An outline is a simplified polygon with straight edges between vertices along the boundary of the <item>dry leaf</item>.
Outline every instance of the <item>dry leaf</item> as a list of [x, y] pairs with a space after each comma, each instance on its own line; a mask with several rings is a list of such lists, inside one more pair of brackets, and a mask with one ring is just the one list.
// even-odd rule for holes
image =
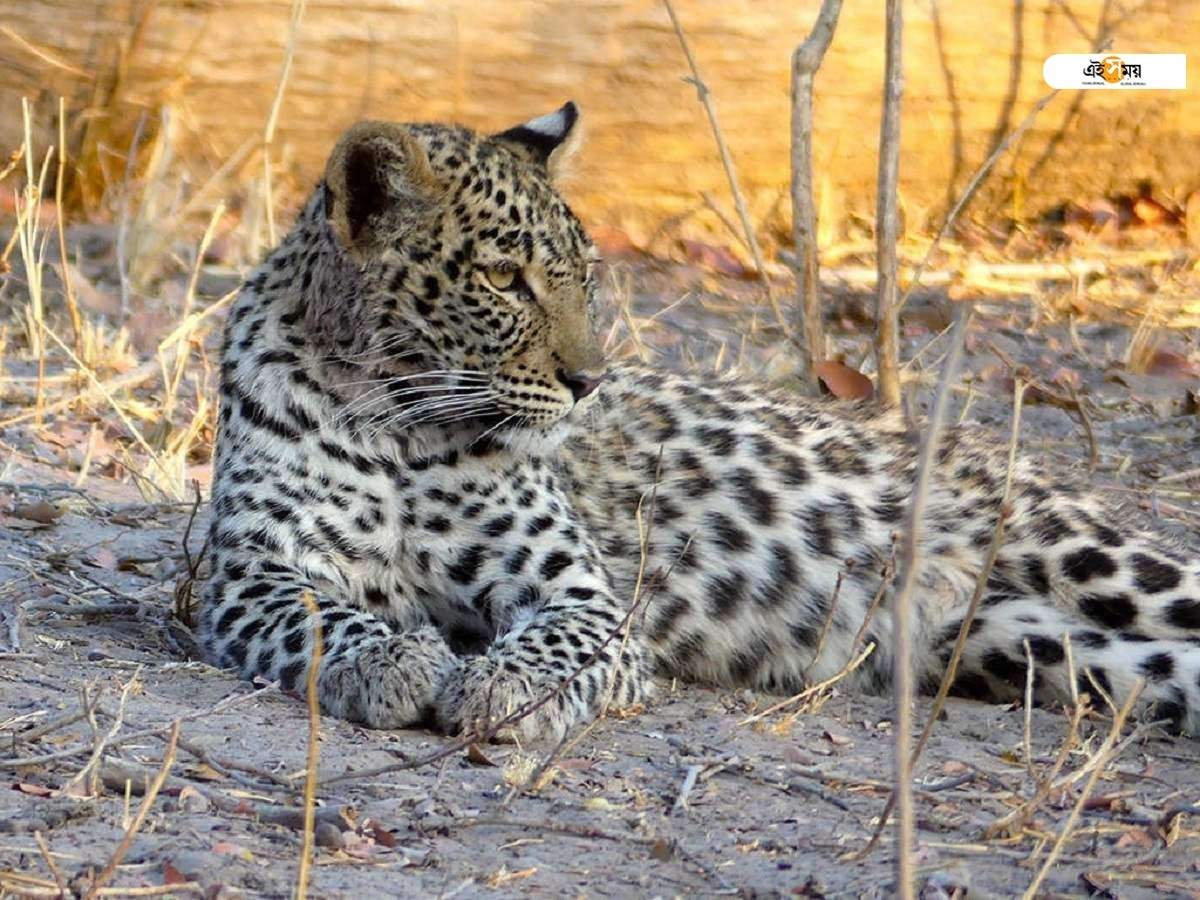
[[394, 848], [397, 844], [397, 840], [394, 834], [383, 827], [377, 822], [371, 819], [365, 819], [359, 829], [359, 833], [370, 837], [381, 846], [389, 849]]
[[34, 784], [17, 782], [12, 784], [13, 789], [27, 795], [41, 797], [49, 797], [54, 795], [55, 791], [44, 786]]
[[39, 500], [31, 503], [17, 505], [9, 512], [11, 516], [35, 522], [44, 525], [51, 525], [63, 515], [63, 510], [57, 506], [45, 500]]
[[163, 862], [163, 883], [166, 885], [175, 885], [187, 883], [190, 879], [176, 868], [170, 861]]
[[476, 743], [472, 743], [468, 746], [466, 755], [468, 762], [477, 766], [492, 767], [496, 767], [497, 763], [490, 759]]
[[1184, 354], [1176, 351], [1165, 349], [1157, 349], [1153, 354], [1146, 368], [1146, 373], [1152, 375], [1179, 377], [1200, 377], [1200, 365], [1195, 364]]
[[960, 761], [951, 760], [945, 762], [942, 767], [943, 774], [950, 776], [965, 774], [970, 771], [970, 767]]
[[858, 400], [872, 397], [874, 389], [871, 379], [843, 363], [832, 360], [824, 360], [814, 365], [814, 370], [823, 385], [836, 398], [844, 400]]

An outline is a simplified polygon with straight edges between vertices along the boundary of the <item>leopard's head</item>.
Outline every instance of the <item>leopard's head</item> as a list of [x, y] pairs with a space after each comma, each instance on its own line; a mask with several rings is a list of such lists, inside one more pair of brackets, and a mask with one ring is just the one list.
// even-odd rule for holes
[[487, 428], [496, 433], [523, 431], [548, 432], [594, 392], [604, 375], [604, 359], [595, 331], [595, 250], [579, 222], [553, 186], [579, 135], [577, 106], [569, 102], [560, 109], [497, 134], [482, 135], [454, 126], [362, 122], [350, 128], [336, 144], [327, 165], [323, 187], [323, 217], [350, 284], [337, 297], [311, 297], [306, 322], [314, 335], [342, 328], [342, 344], [351, 348], [360, 368], [375, 376], [374, 398], [356, 401], [395, 428], [423, 425]]

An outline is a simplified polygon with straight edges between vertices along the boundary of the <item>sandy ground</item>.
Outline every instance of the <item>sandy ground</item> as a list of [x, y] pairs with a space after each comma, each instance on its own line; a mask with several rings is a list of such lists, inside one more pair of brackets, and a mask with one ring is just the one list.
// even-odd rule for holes
[[[321, 724], [318, 846], [312, 876], [312, 896], [735, 896], [880, 897], [892, 895], [891, 833], [865, 860], [848, 858], [863, 847], [888, 796], [892, 751], [889, 700], [834, 693], [819, 711], [744, 721], [779, 698], [665, 684], [659, 698], [640, 716], [604, 719], [560, 748], [496, 746], [457, 750], [432, 763], [412, 766], [446, 745], [448, 739], [425, 731], [374, 732], [329, 719]], [[171, 720], [181, 719], [181, 746], [167, 782], [110, 883], [129, 889], [176, 884], [175, 895], [283, 897], [293, 892], [300, 852], [299, 807], [308, 726], [304, 703], [269, 686], [248, 684], [189, 658], [190, 635], [173, 614], [190, 505], [147, 503], [129, 483], [94, 475], [82, 491], [64, 490], [74, 476], [59, 464], [60, 448], [22, 426], [7, 429], [0, 550], [0, 720], [0, 894], [46, 891], [54, 876], [32, 833], [39, 830], [62, 878], [80, 887], [109, 861], [139, 803], [140, 785], [161, 763]], [[1027, 760], [1022, 709], [951, 700], [917, 769], [917, 861], [922, 898], [1016, 896], [1027, 888], [1067, 820], [1109, 724], [1102, 716], [1086, 721], [1054, 788], [1021, 828], [990, 836], [985, 829], [1033, 795], [1062, 746], [1069, 718], [1063, 710], [1032, 710]], [[1197, 546], [1200, 480], [1159, 481], [1200, 465], [1195, 379], [1167, 365], [1159, 375], [1128, 375], [1119, 365], [1130, 331], [1110, 324], [1067, 328], [1034, 322], [1030, 307], [983, 307], [968, 340], [968, 376], [955, 404], [1003, 439], [1010, 401], [1007, 370], [991, 343], [1047, 384], [1071, 380], [1086, 398], [1098, 456], [1090, 480], [1123, 493], [1145, 518]], [[1167, 738], [1152, 729], [1134, 732], [1100, 777], [1041, 893], [1045, 896], [1200, 897], [1200, 741]], [[645, 332], [646, 354], [670, 364], [712, 357], [722, 342], [736, 349], [737, 324], [710, 325], [728, 312], [700, 287], [696, 309], [678, 308], [674, 328]], [[1091, 449], [1077, 413], [1037, 402], [1025, 410], [1024, 448], [1084, 471]], [[918, 303], [906, 331], [907, 355], [928, 344], [915, 367], [931, 383], [944, 349]], [[756, 352], [746, 366], [773, 375], [779, 356]], [[1185, 334], [1163, 345], [1186, 359], [1197, 357]], [[201, 507], [191, 532], [191, 554], [200, 548], [206, 513]], [[72, 717], [86, 698], [96, 704], [95, 725]], [[86, 768], [96, 740], [111, 732], [95, 768]], [[55, 505], [43, 524], [29, 509], [43, 500]], [[641, 306], [659, 304], [651, 272]]]

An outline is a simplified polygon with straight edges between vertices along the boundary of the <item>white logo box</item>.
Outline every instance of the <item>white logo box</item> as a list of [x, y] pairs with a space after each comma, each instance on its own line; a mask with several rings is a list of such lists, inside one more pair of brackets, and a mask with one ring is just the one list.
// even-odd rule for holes
[[1063, 53], [1050, 56], [1043, 65], [1043, 78], [1049, 86], [1058, 89], [1155, 90], [1170, 89], [1187, 89], [1186, 54], [1122, 53], [1105, 51], [1098, 53]]

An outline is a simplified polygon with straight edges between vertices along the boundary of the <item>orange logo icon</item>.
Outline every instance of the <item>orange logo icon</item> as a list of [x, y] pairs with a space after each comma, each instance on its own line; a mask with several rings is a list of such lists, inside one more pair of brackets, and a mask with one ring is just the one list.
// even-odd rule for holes
[[1121, 81], [1124, 75], [1124, 71], [1125, 67], [1120, 57], [1115, 55], [1106, 57], [1102, 61], [1102, 68], [1101, 76], [1107, 83], [1117, 83]]

